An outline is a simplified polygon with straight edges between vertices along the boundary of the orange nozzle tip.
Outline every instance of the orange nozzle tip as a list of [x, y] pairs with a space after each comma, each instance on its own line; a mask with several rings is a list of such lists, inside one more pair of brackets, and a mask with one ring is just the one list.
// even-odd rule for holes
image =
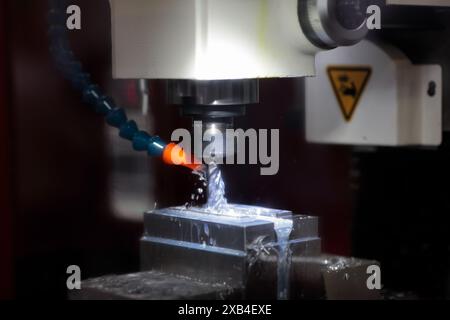
[[189, 161], [186, 152], [178, 145], [174, 143], [170, 143], [165, 147], [163, 154], [163, 160], [166, 164], [171, 165], [176, 165], [185, 167], [190, 169], [194, 171], [199, 169], [203, 166], [200, 164], [196, 164], [199, 162], [193, 157], [193, 163]]

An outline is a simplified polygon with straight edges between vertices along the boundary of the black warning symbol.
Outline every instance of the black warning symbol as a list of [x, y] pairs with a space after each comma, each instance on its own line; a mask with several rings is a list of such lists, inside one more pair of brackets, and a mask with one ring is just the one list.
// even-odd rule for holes
[[351, 121], [353, 115], [356, 110], [357, 106], [369, 80], [372, 72], [371, 67], [340, 66], [330, 66], [327, 70], [333, 89], [343, 114], [346, 121]]

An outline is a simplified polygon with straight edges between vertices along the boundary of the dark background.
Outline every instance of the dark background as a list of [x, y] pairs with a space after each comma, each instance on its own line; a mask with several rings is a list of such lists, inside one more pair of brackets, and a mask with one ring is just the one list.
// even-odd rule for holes
[[[138, 242], [142, 232], [142, 224], [117, 218], [112, 213], [110, 202], [110, 171], [103, 119], [91, 112], [55, 69], [49, 56], [46, 32], [47, 0], [2, 0], [0, 13], [0, 298], [66, 298], [66, 267], [73, 264], [81, 266], [83, 279], [111, 273], [133, 272], [139, 269]], [[237, 126], [244, 128], [281, 128], [281, 159], [279, 175], [272, 177], [261, 177], [257, 166], [226, 166], [224, 170], [228, 198], [231, 202], [267, 206], [320, 216], [324, 252], [379, 260], [382, 264], [383, 283], [390, 288], [401, 291], [412, 291], [425, 298], [443, 298], [448, 296], [449, 275], [449, 155], [447, 142], [437, 150], [397, 149], [379, 149], [375, 151], [354, 151], [349, 147], [309, 145], [305, 143], [301, 81], [293, 79], [261, 80], [261, 104], [248, 109], [248, 117], [238, 120]], [[78, 57], [103, 89], [125, 105], [133, 105], [133, 95], [129, 95], [130, 81], [113, 81], [111, 74], [110, 18], [108, 2], [104, 0], [88, 1], [73, 1], [82, 7], [82, 30], [71, 33], [72, 46]], [[447, 80], [446, 53], [450, 47], [443, 41], [432, 41], [427, 33], [434, 29], [443, 39], [446, 34], [446, 12], [440, 13], [437, 20], [432, 11], [420, 30], [404, 32], [408, 28], [388, 25], [385, 37], [390, 41], [399, 43], [415, 59], [443, 63]], [[161, 207], [186, 203], [193, 179], [182, 169], [167, 167], [149, 158], [149, 170], [155, 173], [157, 181], [156, 200]], [[173, 129], [190, 125], [189, 119], [179, 119], [177, 110], [165, 104], [165, 86], [163, 81], [151, 81], [152, 112], [157, 120], [155, 133], [168, 140]], [[416, 42], [420, 35], [425, 43]]]

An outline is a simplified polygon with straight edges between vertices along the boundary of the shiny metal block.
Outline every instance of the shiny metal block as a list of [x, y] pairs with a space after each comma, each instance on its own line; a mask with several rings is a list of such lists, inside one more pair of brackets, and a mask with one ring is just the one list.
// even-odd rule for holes
[[[278, 241], [275, 226], [276, 219], [284, 219], [292, 221], [292, 230], [289, 240], [289, 248], [292, 253], [298, 255], [319, 255], [321, 250], [318, 235], [318, 221], [317, 217], [301, 216], [295, 216], [289, 211], [242, 206], [234, 206], [239, 216], [228, 216], [213, 214], [198, 209], [172, 208], [153, 211], [145, 214], [145, 233], [141, 241], [141, 265], [143, 270], [156, 270], [168, 273], [180, 275], [203, 282], [216, 283], [225, 283], [235, 288], [247, 288], [261, 297], [273, 297], [276, 293], [278, 251], [277, 249]], [[267, 288], [265, 293], [262, 287]]]

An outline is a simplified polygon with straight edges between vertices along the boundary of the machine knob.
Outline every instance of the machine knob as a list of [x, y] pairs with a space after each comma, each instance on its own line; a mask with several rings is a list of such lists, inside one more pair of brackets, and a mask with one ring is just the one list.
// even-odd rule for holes
[[332, 49], [341, 46], [348, 46], [353, 45], [364, 39], [368, 32], [366, 21], [366, 11], [368, 5], [365, 0], [299, 0], [298, 5], [299, 17], [301, 28], [308, 39], [316, 46], [323, 49]]

